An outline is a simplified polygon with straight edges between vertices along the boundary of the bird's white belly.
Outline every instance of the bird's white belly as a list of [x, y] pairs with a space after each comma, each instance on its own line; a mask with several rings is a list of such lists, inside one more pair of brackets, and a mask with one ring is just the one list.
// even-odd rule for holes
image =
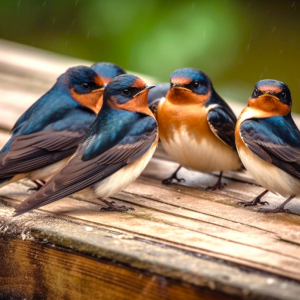
[[241, 149], [238, 149], [239, 154], [242, 161], [244, 165], [258, 183], [263, 187], [276, 194], [279, 194], [285, 197], [299, 195], [300, 193], [300, 180], [277, 167], [261, 159], [248, 148], [246, 146]]
[[161, 138], [163, 146], [166, 151], [173, 159], [186, 168], [197, 170], [202, 172], [223, 171], [235, 170], [242, 166], [236, 151], [235, 151], [215, 137], [211, 138], [203, 137], [196, 139], [189, 135], [186, 130], [182, 129], [177, 131], [174, 135], [172, 139], [170, 137], [168, 140]]
[[145, 168], [153, 155], [157, 145], [157, 142], [154, 143], [148, 152], [143, 155], [143, 156], [134, 162], [127, 165], [105, 179], [95, 184], [91, 187], [96, 197], [106, 198], [111, 196], [117, 193], [121, 190], [127, 186], [137, 178]]

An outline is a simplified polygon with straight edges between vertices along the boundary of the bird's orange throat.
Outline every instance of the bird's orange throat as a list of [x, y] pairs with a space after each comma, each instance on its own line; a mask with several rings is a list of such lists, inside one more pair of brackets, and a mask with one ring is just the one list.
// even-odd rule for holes
[[88, 107], [90, 109], [96, 113], [94, 114], [98, 114], [102, 106], [103, 102], [103, 90], [101, 90], [85, 94], [78, 94], [74, 91], [73, 87], [71, 90], [71, 94], [74, 99], [79, 103], [84, 106]]
[[251, 98], [248, 100], [248, 104], [249, 108], [258, 111], [255, 113], [260, 115], [256, 117], [265, 118], [263, 117], [278, 116], [283, 116], [290, 112], [291, 107], [283, 103], [275, 96], [268, 94], [264, 94], [256, 98]]
[[191, 91], [184, 89], [174, 87], [169, 90], [169, 91], [166, 96], [169, 102], [180, 105], [181, 104], [188, 104], [205, 103], [210, 96], [210, 93], [205, 95], [201, 95], [194, 93]]

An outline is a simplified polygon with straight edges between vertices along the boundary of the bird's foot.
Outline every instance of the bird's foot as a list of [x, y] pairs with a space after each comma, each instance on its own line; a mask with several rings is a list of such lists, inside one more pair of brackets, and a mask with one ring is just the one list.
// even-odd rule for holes
[[115, 205], [115, 201], [112, 201], [110, 202], [106, 200], [102, 199], [100, 200], [103, 201], [107, 206], [108, 207], [103, 207], [102, 206], [101, 211], [117, 211], [122, 212], [131, 210], [135, 210], [134, 209], [133, 207], [125, 206], [126, 205], [119, 206]]
[[166, 179], [162, 180], [162, 183], [166, 185], [167, 185], [171, 184], [173, 179], [177, 181], [178, 182], [185, 182], [185, 179], [183, 178], [178, 178], [176, 174], [174, 175], [173, 173], [173, 175]]
[[178, 178], [177, 174], [181, 167], [180, 165], [176, 170], [170, 177], [163, 180], [162, 181], [163, 184], [167, 185], [171, 184], [173, 179], [177, 181], [178, 182], [185, 182], [185, 179], [183, 178]]
[[286, 213], [290, 213], [292, 212], [288, 209], [284, 209], [284, 207], [283, 206], [279, 206], [273, 209], [265, 208], [261, 208], [257, 211], [262, 212], [266, 214], [267, 213], [278, 213], [282, 212]]
[[221, 180], [218, 180], [215, 185], [211, 186], [209, 186], [204, 190], [209, 191], [213, 191], [219, 189], [221, 190], [222, 189], [227, 185], [226, 183], [222, 183]]
[[259, 197], [255, 197], [253, 200], [249, 201], [240, 201], [236, 204], [241, 205], [243, 205], [245, 207], [250, 206], [254, 206], [258, 204], [265, 205], [265, 204], [269, 205], [270, 204], [266, 201], [261, 201]]
[[42, 180], [33, 180], [33, 183], [37, 184], [36, 185], [36, 187], [29, 188], [27, 191], [28, 192], [35, 191], [35, 192], [41, 189], [46, 182]]

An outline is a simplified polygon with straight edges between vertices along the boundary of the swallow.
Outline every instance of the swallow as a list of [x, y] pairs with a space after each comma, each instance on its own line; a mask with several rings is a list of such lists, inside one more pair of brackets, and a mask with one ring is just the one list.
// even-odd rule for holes
[[217, 93], [214, 89], [211, 80], [206, 74], [199, 70], [190, 68], [183, 68], [173, 72], [170, 77], [171, 85], [166, 97], [159, 102], [157, 113], [157, 118], [160, 130], [160, 138], [163, 146], [166, 151], [174, 160], [180, 164], [179, 168], [173, 173], [171, 177], [164, 180], [163, 183], [168, 184], [174, 179], [178, 181], [185, 180], [177, 177], [177, 173], [182, 166], [186, 168], [205, 172], [220, 171], [220, 175], [216, 184], [207, 188], [212, 190], [223, 187], [221, 180], [223, 171], [234, 170], [241, 168], [241, 162], [236, 151], [234, 132], [236, 121], [236, 117], [228, 105]]
[[39, 185], [39, 180], [43, 183], [60, 169], [66, 163], [68, 159], [76, 150], [78, 145], [82, 141], [87, 130], [99, 111], [104, 88], [104, 84], [101, 78], [91, 68], [84, 66], [77, 66], [69, 69], [59, 77], [53, 87], [39, 99], [26, 111], [20, 117], [12, 128], [12, 135], [0, 152], [0, 187], [24, 178], [34, 181]]
[[106, 62], [98, 62], [91, 65], [91, 67], [101, 78], [104, 83], [104, 84], [108, 84], [114, 77], [124, 74], [126, 74], [126, 72], [124, 69], [117, 65], [112, 63]]
[[159, 103], [161, 100], [161, 99], [165, 97], [168, 92], [170, 88], [170, 83], [160, 83], [162, 84], [157, 84], [154, 88], [149, 91], [147, 103], [148, 103], [148, 106], [153, 113], [156, 118], [157, 116], [157, 110]]
[[81, 191], [87, 198], [98, 199], [108, 206], [105, 210], [125, 211], [133, 208], [122, 206], [117, 206], [105, 199], [117, 193], [137, 178], [149, 162], [156, 148], [158, 140], [158, 125], [152, 113], [147, 105], [147, 95], [152, 86], [147, 86], [145, 82], [134, 75], [126, 74], [115, 77], [106, 87], [103, 96], [103, 106], [95, 120], [91, 125], [82, 143], [66, 165], [54, 176], [36, 193], [18, 205], [14, 212], [16, 216]]
[[293, 120], [291, 114], [292, 99], [290, 90], [286, 84], [277, 80], [267, 79], [256, 83], [252, 94], [248, 101], [248, 105], [242, 112], [237, 122], [235, 133], [237, 150], [242, 161], [245, 167], [259, 184], [269, 191], [287, 198], [281, 205], [274, 209], [261, 208], [259, 211], [267, 213], [290, 212], [283, 207], [296, 196], [300, 194], [300, 132]]

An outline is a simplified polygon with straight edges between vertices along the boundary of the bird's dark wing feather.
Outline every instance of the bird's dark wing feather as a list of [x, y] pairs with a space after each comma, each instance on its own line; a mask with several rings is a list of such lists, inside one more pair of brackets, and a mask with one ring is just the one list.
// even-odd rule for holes
[[[207, 118], [208, 123], [213, 133], [222, 141], [233, 149], [236, 149], [235, 142], [234, 131], [235, 129], [236, 119], [229, 107], [223, 106], [217, 104], [217, 105], [213, 107], [208, 111]], [[229, 108], [230, 112], [228, 110]]]
[[[57, 174], [41, 189], [35, 194], [20, 204], [16, 209], [16, 214], [20, 214], [30, 210], [44, 205], [65, 197], [92, 185], [109, 176], [128, 164], [135, 161], [143, 155], [150, 149], [157, 137], [157, 123], [153, 118], [143, 115], [132, 113], [128, 117], [122, 120], [123, 126], [117, 126], [113, 134], [96, 134], [92, 129], [83, 143], [65, 167]], [[95, 123], [93, 127], [98, 127]]]
[[15, 174], [30, 172], [56, 162], [73, 154], [76, 150], [79, 143], [83, 140], [84, 134], [83, 132], [58, 131], [50, 130], [44, 130], [31, 134], [18, 136], [14, 137], [9, 151], [0, 154], [0, 178], [2, 178], [17, 175]]
[[292, 175], [300, 179], [300, 132], [289, 114], [283, 117], [279, 116], [261, 119], [252, 119], [244, 121], [241, 125], [240, 132], [241, 137], [246, 145], [258, 156], [262, 159], [274, 165]]

